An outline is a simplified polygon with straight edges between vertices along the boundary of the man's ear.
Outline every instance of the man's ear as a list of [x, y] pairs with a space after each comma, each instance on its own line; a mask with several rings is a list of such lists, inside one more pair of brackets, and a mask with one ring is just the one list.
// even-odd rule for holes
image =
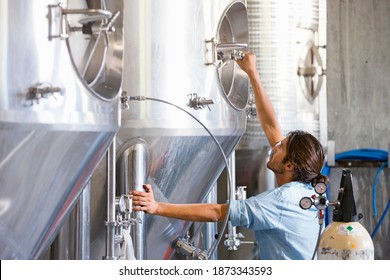
[[291, 161], [287, 161], [285, 164], [286, 170], [289, 171], [294, 171], [295, 167], [295, 166]]

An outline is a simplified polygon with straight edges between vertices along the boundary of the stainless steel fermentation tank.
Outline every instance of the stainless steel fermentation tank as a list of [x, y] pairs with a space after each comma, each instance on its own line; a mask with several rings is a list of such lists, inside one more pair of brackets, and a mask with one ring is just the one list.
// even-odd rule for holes
[[[298, 129], [307, 131], [319, 139], [324, 146], [327, 142], [326, 113], [326, 89], [322, 81], [325, 77], [325, 71], [321, 62], [320, 53], [323, 61], [326, 61], [324, 49], [319, 46], [326, 45], [326, 1], [320, 0], [247, 0], [249, 35], [249, 48], [257, 57], [257, 68], [261, 77], [262, 83], [273, 105], [283, 133]], [[263, 130], [256, 116], [248, 118], [246, 130], [235, 151], [236, 163], [236, 175], [237, 185], [248, 186], [248, 197], [263, 192], [276, 186], [274, 174], [266, 166], [268, 160], [270, 147]], [[257, 246], [253, 247], [247, 244], [235, 252], [231, 251], [225, 257], [221, 251], [221, 257], [232, 259], [246, 259], [257, 258]], [[240, 232], [246, 237], [245, 241], [254, 240], [253, 233], [241, 228]], [[255, 112], [255, 103], [249, 102], [248, 110]], [[250, 87], [250, 97], [253, 91]]]
[[1, 0], [0, 5], [0, 207], [0, 259], [37, 259], [47, 250], [67, 216], [77, 200], [119, 128], [119, 111], [118, 104], [122, 73], [123, 32], [122, 27], [122, 1], [57, 1], [35, 0], [31, 1]]
[[[229, 157], [245, 130], [246, 118], [246, 106], [248, 98], [248, 80], [246, 75], [234, 61], [247, 46], [248, 40], [248, 31], [246, 1], [220, 0], [216, 1], [180, 0], [155, 1], [151, 0], [140, 0], [136, 1], [125, 1], [125, 51], [123, 88], [124, 92], [121, 116], [121, 127], [116, 137], [117, 196], [127, 193], [132, 189], [142, 189], [142, 183], [152, 183], [157, 200], [178, 203], [203, 202], [225, 165], [223, 155], [215, 140], [217, 140], [224, 154]], [[147, 216], [142, 224], [131, 228], [136, 257], [143, 259], [163, 259], [176, 258], [172, 243], [179, 237], [185, 237], [191, 223], [155, 216]], [[104, 255], [104, 226], [102, 222], [107, 211], [98, 205], [92, 205], [91, 258], [98, 259]], [[104, 183], [104, 168], [100, 167], [92, 179], [92, 201], [104, 201], [105, 194], [101, 187]]]
[[[326, 44], [325, 20], [326, 10], [323, 6], [320, 13], [320, 0], [289, 0], [285, 1], [273, 0], [248, 0], [249, 28], [249, 47], [257, 56], [257, 68], [261, 77], [263, 85], [272, 103], [284, 134], [297, 129], [308, 131], [320, 140], [323, 145], [327, 143], [326, 130], [326, 90], [322, 85], [325, 74], [319, 53], [323, 49], [319, 45]], [[274, 186], [274, 174], [266, 169], [269, 147], [268, 142], [257, 118], [248, 119], [246, 131], [236, 151], [237, 167], [240, 169], [238, 173], [238, 184], [250, 186], [249, 190], [257, 190], [253, 194], [263, 191]]]

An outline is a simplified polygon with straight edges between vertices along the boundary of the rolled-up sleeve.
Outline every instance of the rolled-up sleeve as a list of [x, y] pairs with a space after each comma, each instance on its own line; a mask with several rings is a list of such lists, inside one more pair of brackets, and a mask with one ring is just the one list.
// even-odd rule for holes
[[230, 219], [233, 226], [241, 226], [255, 230], [274, 229], [280, 221], [281, 216], [281, 212], [283, 208], [283, 196], [278, 190], [272, 190], [244, 200], [233, 200], [230, 204]]

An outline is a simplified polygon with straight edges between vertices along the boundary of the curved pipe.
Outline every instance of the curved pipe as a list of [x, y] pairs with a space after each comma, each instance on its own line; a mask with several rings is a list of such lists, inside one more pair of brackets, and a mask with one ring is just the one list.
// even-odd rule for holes
[[384, 211], [380, 219], [380, 220], [374, 230], [372, 234], [371, 233], [371, 238], [375, 238], [374, 237], [376, 234], [384, 219], [384, 218], [389, 210], [390, 208], [390, 200], [389, 200], [385, 210]]
[[218, 237], [212, 245], [210, 249], [207, 253], [207, 259], [210, 259], [221, 240], [223, 236], [223, 233], [227, 227], [230, 211], [231, 189], [232, 179], [228, 161], [224, 152], [220, 144], [216, 138], [206, 126], [192, 114], [179, 106], [167, 101], [161, 99], [153, 98], [142, 96], [129, 96], [129, 100], [143, 101], [144, 100], [156, 101], [170, 105], [184, 112], [200, 124], [207, 132], [212, 138], [217, 145], [223, 157], [228, 175], [229, 181], [228, 179], [227, 189], [228, 199], [227, 197], [228, 203], [227, 212], [224, 220], [222, 226], [222, 228]]

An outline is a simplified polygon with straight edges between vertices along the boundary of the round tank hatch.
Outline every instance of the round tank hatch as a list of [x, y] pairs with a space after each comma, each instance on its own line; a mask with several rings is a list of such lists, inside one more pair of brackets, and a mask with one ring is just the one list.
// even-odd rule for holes
[[248, 81], [247, 76], [234, 61], [236, 59], [241, 59], [241, 55], [242, 51], [246, 50], [248, 45], [248, 22], [246, 6], [241, 2], [235, 2], [227, 8], [220, 21], [216, 38], [216, 51], [218, 75], [221, 86], [226, 97], [230, 104], [237, 109], [241, 110], [245, 108], [248, 100]]
[[77, 71], [82, 79], [93, 92], [99, 97], [105, 100], [111, 100], [118, 96], [120, 89], [122, 80], [123, 56], [123, 20], [122, 16], [123, 6], [123, 1], [108, 0], [104, 1], [76, 1], [70, 0], [67, 7], [62, 10], [63, 16], [65, 17], [67, 44], [72, 61]]
[[303, 47], [301, 53], [299, 57], [297, 74], [298, 76], [299, 86], [301, 91], [310, 104], [313, 104], [314, 101], [319, 94], [321, 89], [325, 72], [320, 54], [318, 48], [313, 41], [309, 40]]

